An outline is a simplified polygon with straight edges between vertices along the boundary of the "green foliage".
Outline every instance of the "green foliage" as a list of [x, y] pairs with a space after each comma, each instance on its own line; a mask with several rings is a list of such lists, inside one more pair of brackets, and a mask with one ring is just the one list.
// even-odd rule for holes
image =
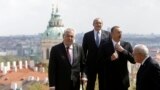
[[29, 90], [49, 90], [48, 87], [48, 85], [45, 85], [37, 82], [37, 83], [32, 84], [28, 89]]

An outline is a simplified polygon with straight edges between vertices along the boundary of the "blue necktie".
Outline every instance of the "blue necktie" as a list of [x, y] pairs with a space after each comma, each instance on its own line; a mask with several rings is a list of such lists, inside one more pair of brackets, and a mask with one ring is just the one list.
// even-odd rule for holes
[[99, 32], [97, 32], [96, 35], [96, 44], [98, 48], [99, 46]]

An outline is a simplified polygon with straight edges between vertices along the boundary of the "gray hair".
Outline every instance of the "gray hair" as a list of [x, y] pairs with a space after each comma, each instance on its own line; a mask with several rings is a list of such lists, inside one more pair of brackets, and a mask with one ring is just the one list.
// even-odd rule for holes
[[63, 37], [67, 34], [71, 32], [73, 32], [75, 36], [75, 30], [72, 28], [66, 28], [64, 31]]
[[93, 20], [93, 25], [96, 21], [100, 20], [103, 24], [103, 22], [101, 18], [96, 18]]
[[146, 57], [149, 56], [149, 50], [146, 45], [142, 44], [138, 44], [134, 46], [136, 47], [133, 48], [133, 52], [136, 53], [140, 54]]

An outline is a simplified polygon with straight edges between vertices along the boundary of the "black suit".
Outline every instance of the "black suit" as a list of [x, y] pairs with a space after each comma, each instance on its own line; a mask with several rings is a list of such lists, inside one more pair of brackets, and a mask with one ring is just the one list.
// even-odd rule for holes
[[50, 87], [55, 86], [56, 90], [79, 90], [80, 84], [80, 72], [84, 71], [82, 70], [84, 57], [83, 56], [83, 52], [81, 47], [75, 44], [73, 44], [73, 62], [74, 63], [70, 64], [65, 47], [63, 43], [61, 43], [57, 45], [53, 47], [52, 47], [50, 55], [48, 72], [49, 78], [49, 85]]
[[105, 76], [104, 75], [104, 64], [102, 60], [100, 60], [98, 56], [100, 55], [98, 54], [102, 54], [99, 51], [101, 47], [102, 44], [108, 41], [110, 37], [110, 33], [107, 31], [102, 30], [101, 34], [101, 38], [99, 47], [97, 47], [94, 34], [94, 30], [90, 31], [86, 33], [85, 34], [83, 38], [83, 44], [82, 44], [85, 56], [87, 60], [86, 61], [86, 72], [88, 80], [87, 85], [87, 90], [94, 90], [95, 83], [97, 72], [99, 77], [98, 81], [99, 79], [99, 90], [104, 90], [104, 83], [103, 81]]
[[111, 57], [112, 55], [115, 51], [112, 40], [110, 40], [110, 42], [105, 43], [102, 47], [102, 53], [101, 58], [106, 61], [106, 74], [105, 72], [106, 79], [106, 83], [105, 81], [106, 85], [106, 90], [128, 90], [129, 84], [129, 75], [127, 63], [129, 60], [131, 63], [135, 63], [134, 59], [132, 55], [132, 45], [131, 47], [130, 43], [124, 41], [120, 41], [120, 44], [125, 50], [121, 52], [117, 51], [118, 53], [118, 59], [117, 59], [114, 61], [111, 60]]
[[150, 57], [148, 58], [147, 58], [143, 65], [141, 65], [138, 71], [137, 75], [136, 90], [160, 90], [160, 67], [158, 63]]

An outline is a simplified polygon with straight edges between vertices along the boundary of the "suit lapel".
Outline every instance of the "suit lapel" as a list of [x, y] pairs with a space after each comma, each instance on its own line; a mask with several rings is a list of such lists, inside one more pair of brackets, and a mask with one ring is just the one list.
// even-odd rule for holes
[[94, 29], [91, 33], [91, 40], [95, 43], [93, 44], [97, 47], [94, 34]]
[[77, 47], [74, 43], [73, 46], [73, 61], [72, 66], [76, 61], [75, 62], [77, 55]]
[[[115, 52], [114, 46], [112, 40], [108, 41], [108, 43], [107, 43], [107, 51], [109, 51], [111, 55]], [[108, 50], [109, 49], [109, 50]]]
[[105, 35], [103, 30], [102, 29], [101, 34], [100, 44], [100, 46], [105, 38]]
[[151, 57], [147, 58], [145, 62], [144, 61], [143, 65], [141, 65], [138, 71], [137, 76], [141, 76], [141, 74], [145, 71], [145, 67], [146, 67], [150, 59], [150, 58]]

